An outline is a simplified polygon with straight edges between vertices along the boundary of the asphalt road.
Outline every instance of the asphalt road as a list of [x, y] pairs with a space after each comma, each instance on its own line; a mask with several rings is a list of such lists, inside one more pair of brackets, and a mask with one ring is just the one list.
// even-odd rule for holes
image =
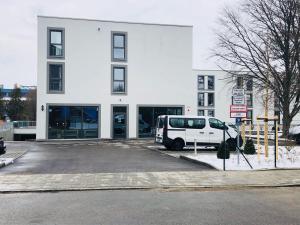
[[50, 143], [36, 142], [21, 142], [7, 143], [7, 152], [22, 149], [27, 149], [28, 151], [25, 155], [15, 161], [15, 163], [6, 167], [0, 169], [0, 174], [33, 174], [48, 173], [52, 174], [85, 173], [102, 173], [107, 172], [111, 173], [120, 172], [145, 172], [168, 171], [186, 171], [209, 170], [210, 168], [172, 157], [150, 149], [145, 146], [154, 145], [153, 141], [111, 141], [89, 142], [54, 142]]
[[74, 192], [40, 193], [0, 194], [0, 224], [13, 225], [41, 224], [46, 225], [64, 224], [65, 225], [116, 225], [120, 224], [125, 225], [146, 225], [150, 224], [179, 225], [205, 224], [216, 225], [228, 224], [237, 225], [286, 225], [295, 225], [300, 224], [300, 188], [278, 188], [274, 189], [258, 189], [240, 190], [198, 191], [167, 192], [159, 191], [96, 191]]

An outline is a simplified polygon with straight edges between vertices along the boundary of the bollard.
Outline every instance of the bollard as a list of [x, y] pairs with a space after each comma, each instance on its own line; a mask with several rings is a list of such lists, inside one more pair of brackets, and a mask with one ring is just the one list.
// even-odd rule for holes
[[242, 140], [243, 144], [242, 144], [243, 146], [246, 140], [245, 135], [245, 124], [246, 123], [242, 122], [242, 128], [241, 126], [242, 130], [242, 134], [241, 137], [242, 135]]
[[257, 152], [258, 162], [260, 162], [260, 151], [261, 153], [260, 149], [261, 151], [260, 146], [260, 130], [259, 121], [258, 120], [256, 121], [257, 125]]
[[197, 139], [194, 139], [194, 154], [197, 155]]

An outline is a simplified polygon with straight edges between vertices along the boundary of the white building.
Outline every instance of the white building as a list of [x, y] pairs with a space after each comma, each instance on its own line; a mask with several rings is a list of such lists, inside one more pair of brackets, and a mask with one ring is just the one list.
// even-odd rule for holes
[[[197, 100], [198, 115], [214, 116], [223, 121], [235, 123], [235, 118], [230, 118], [230, 106], [232, 103], [232, 92], [233, 88], [245, 89], [245, 102], [247, 106], [247, 119], [251, 120], [255, 125], [256, 121], [256, 117], [264, 116], [264, 104], [263, 102], [264, 94], [256, 89], [253, 85], [252, 79], [248, 78], [244, 76], [240, 76], [233, 78], [226, 72], [219, 70], [199, 70], [193, 69], [193, 75], [197, 84]], [[282, 124], [282, 116], [274, 103], [274, 99], [270, 99], [269, 104], [269, 109], [268, 114], [271, 116], [275, 115], [279, 116], [280, 124]], [[300, 113], [293, 120], [292, 124], [300, 124]]]
[[131, 138], [152, 136], [156, 118], [159, 114], [197, 114], [197, 107], [194, 101], [197, 97], [195, 78], [192, 73], [192, 26], [152, 24], [121, 22], [52, 17], [38, 16], [38, 71], [37, 116], [37, 140], [54, 139], [107, 138]]
[[[239, 77], [234, 80], [230, 80], [225, 72], [218, 70], [192, 70], [192, 26], [136, 23], [52, 17], [38, 16], [38, 71], [37, 116], [37, 130], [36, 139], [41, 140], [53, 139], [106, 138], [140, 138], [153, 136], [157, 116], [163, 114], [184, 114], [214, 116], [226, 122], [234, 122], [229, 110], [232, 103], [232, 90], [234, 86], [245, 89], [247, 107], [248, 105], [247, 117], [255, 122], [255, 118], [264, 114], [262, 99], [264, 94], [253, 91], [251, 80]], [[274, 106], [270, 106], [269, 114], [274, 115]], [[295, 118], [294, 123], [300, 123], [300, 116]]]

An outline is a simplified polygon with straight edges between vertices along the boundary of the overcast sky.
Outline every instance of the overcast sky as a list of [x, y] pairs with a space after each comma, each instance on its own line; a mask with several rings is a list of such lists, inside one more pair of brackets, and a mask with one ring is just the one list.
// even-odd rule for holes
[[4, 84], [7, 87], [11, 87], [16, 83], [26, 85], [36, 85], [37, 51], [37, 15], [84, 18], [110, 20], [141, 22], [194, 25], [193, 44], [193, 67], [200, 69], [217, 69], [213, 59], [208, 59], [210, 55], [210, 49], [214, 47], [215, 39], [213, 30], [217, 24], [217, 19], [225, 5], [233, 5], [242, 0], [0, 0], [0, 84]]

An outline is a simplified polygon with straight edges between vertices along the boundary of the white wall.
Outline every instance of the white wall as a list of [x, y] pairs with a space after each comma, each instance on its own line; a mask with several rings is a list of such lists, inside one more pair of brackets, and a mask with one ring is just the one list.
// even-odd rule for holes
[[[129, 104], [129, 137], [136, 137], [136, 108], [137, 104], [166, 105], [184, 105], [187, 113], [196, 114], [196, 84], [195, 79], [192, 75], [192, 27], [186, 26], [153, 25], [87, 20], [38, 17], [38, 75], [37, 121], [37, 139], [46, 139], [46, 110], [41, 111], [41, 106], [49, 103], [82, 104], [101, 104], [101, 138], [111, 138], [111, 104]], [[128, 59], [127, 63], [128, 87], [128, 95], [111, 95], [111, 65], [116, 63], [111, 63], [111, 31], [122, 31], [128, 33]], [[65, 29], [65, 60], [47, 60], [47, 27], [60, 27]], [[47, 62], [65, 61], [65, 94], [47, 94]]]

